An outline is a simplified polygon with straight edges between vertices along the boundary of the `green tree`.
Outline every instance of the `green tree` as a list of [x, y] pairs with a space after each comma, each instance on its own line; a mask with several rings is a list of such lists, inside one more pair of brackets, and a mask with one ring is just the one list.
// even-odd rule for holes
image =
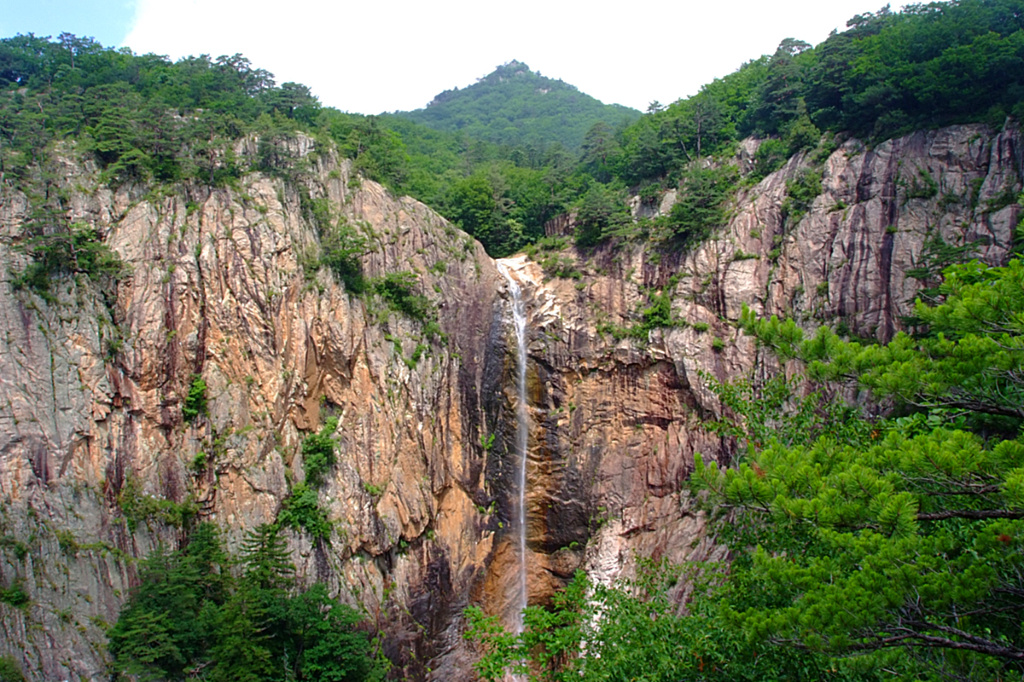
[[678, 248], [689, 248], [708, 238], [716, 229], [725, 225], [728, 217], [727, 202], [735, 185], [736, 169], [732, 166], [705, 168], [694, 167], [687, 172], [680, 186], [676, 201], [671, 210], [667, 221], [669, 232], [669, 237]]
[[183, 403], [182, 414], [186, 422], [194, 422], [199, 416], [207, 414], [208, 409], [206, 392], [207, 388], [205, 382], [200, 375], [193, 375], [188, 392]]
[[575, 241], [578, 246], [585, 247], [595, 246], [612, 236], [615, 230], [629, 223], [631, 219], [622, 192], [595, 182], [580, 199], [576, 213]]
[[580, 163], [583, 169], [595, 178], [598, 182], [607, 183], [611, 181], [613, 176], [611, 165], [611, 161], [620, 151], [612, 129], [606, 122], [599, 121], [590, 128], [584, 137], [581, 150]]
[[723, 113], [723, 109], [716, 99], [705, 91], [693, 97], [673, 104], [660, 116], [662, 120], [661, 124], [660, 137], [664, 146], [671, 150], [675, 164], [681, 167], [685, 163], [690, 163], [708, 153], [716, 150], [719, 142], [730, 137], [728, 122]]
[[334, 682], [357, 682], [382, 679], [388, 665], [375, 650], [357, 612], [328, 596], [326, 588], [319, 583], [306, 590], [297, 589], [293, 565], [277, 524], [262, 525], [247, 534], [242, 546], [240, 580], [230, 578], [234, 561], [224, 553], [216, 528], [210, 523], [198, 525], [182, 550], [170, 553], [160, 548], [145, 560], [138, 584], [109, 634], [114, 671], [147, 680], [209, 679], [219, 682], [240, 681], [328, 680]]
[[360, 294], [366, 291], [366, 282], [363, 275], [362, 263], [360, 258], [366, 251], [366, 241], [353, 226], [341, 218], [335, 226], [321, 235], [321, 250], [320, 263], [329, 267], [345, 285], [346, 291], [355, 294]]
[[[483, 654], [474, 667], [483, 680], [505, 680], [509, 673], [521, 675], [532, 682], [606, 682], [612, 680], [642, 680], [646, 682], [674, 682], [680, 680], [701, 680], [711, 682], [762, 681], [776, 679], [822, 679], [863, 680], [880, 679], [880, 675], [852, 670], [819, 653], [750, 641], [727, 618], [721, 603], [744, 598], [736, 584], [723, 584], [719, 566], [694, 566], [684, 569], [644, 560], [636, 578], [608, 585], [592, 582], [580, 571], [565, 589], [555, 595], [549, 608], [529, 607], [525, 610], [523, 632], [517, 635], [504, 630], [497, 617], [487, 616], [476, 606], [467, 610], [469, 625], [466, 636], [477, 643]], [[686, 615], [681, 615], [671, 590], [682, 578], [698, 584]]]
[[494, 224], [497, 206], [494, 196], [494, 189], [489, 180], [482, 174], [475, 174], [454, 184], [449, 191], [446, 201], [447, 209], [444, 213], [465, 231], [479, 240], [490, 253], [497, 253], [495, 247], [501, 241]]
[[20, 666], [14, 658], [10, 655], [0, 656], [0, 682], [25, 682], [25, 678]]
[[769, 61], [765, 77], [753, 94], [749, 114], [744, 121], [746, 131], [769, 135], [779, 134], [783, 124], [796, 116], [803, 91], [804, 70], [799, 55], [811, 46], [802, 41], [787, 38], [780, 45]]
[[319, 433], [309, 435], [303, 441], [301, 447], [303, 458], [303, 466], [307, 481], [311, 486], [316, 487], [322, 483], [325, 472], [336, 463], [336, 456], [335, 451], [337, 443], [332, 436], [338, 425], [337, 418], [332, 417], [327, 419], [323, 427]]
[[188, 662], [177, 643], [174, 635], [169, 629], [166, 616], [156, 611], [138, 609], [122, 614], [110, 635], [110, 651], [114, 655], [115, 666], [123, 672], [145, 680], [182, 679]]
[[[750, 636], [834, 655], [867, 656], [878, 662], [897, 652], [920, 666], [981, 679], [1021, 674], [1023, 669], [1024, 557], [1019, 548], [1024, 532], [1024, 440], [1020, 435], [1024, 400], [1024, 267], [1016, 260], [999, 269], [975, 263], [948, 269], [940, 305], [919, 304], [917, 314], [929, 331], [918, 337], [901, 334], [884, 346], [844, 342], [826, 328], [809, 340], [790, 322], [745, 320], [747, 327], [785, 356], [806, 361], [809, 375], [820, 380], [848, 379], [899, 405], [905, 416], [874, 424], [869, 440], [845, 444], [828, 435], [795, 445], [769, 443], [736, 469], [725, 470], [698, 461], [697, 478], [725, 504], [742, 510], [756, 529], [757, 548], [750, 557], [749, 576], [761, 588], [762, 604], [734, 612], [734, 619]], [[803, 537], [800, 552], [787, 551], [787, 536]]]
[[316, 539], [329, 541], [332, 530], [332, 525], [323, 509], [320, 505], [318, 492], [316, 488], [305, 482], [294, 483], [288, 498], [283, 499], [277, 522], [282, 527], [288, 527], [296, 530], [303, 529]]
[[319, 107], [319, 103], [307, 86], [292, 82], [287, 82], [276, 88], [271, 88], [262, 93], [262, 99], [270, 109], [280, 112], [290, 119], [300, 119], [310, 124], [316, 117]]
[[26, 240], [19, 246], [31, 259], [23, 271], [14, 276], [12, 283], [15, 289], [28, 287], [48, 301], [54, 300], [50, 290], [52, 278], [64, 275], [81, 275], [103, 287], [107, 287], [127, 273], [127, 268], [116, 253], [107, 246], [96, 228], [79, 223], [66, 225], [61, 217], [44, 208], [36, 211], [33, 217], [26, 226]]
[[217, 531], [211, 524], [200, 524], [194, 532], [194, 540], [184, 552], [168, 553], [161, 547], [147, 557], [140, 572], [140, 583], [131, 595], [109, 635], [111, 651], [116, 669], [147, 679], [183, 679], [191, 668], [208, 660], [209, 646], [217, 626], [217, 611], [227, 597], [231, 586], [227, 558], [222, 552]]
[[270, 596], [249, 584], [244, 584], [220, 610], [215, 639], [211, 646], [209, 679], [215, 682], [265, 682], [285, 679], [282, 661], [275, 659], [273, 648], [273, 632], [282, 625], [274, 621], [266, 614]]
[[317, 680], [321, 682], [352, 682], [381, 679], [387, 667], [374, 653], [372, 643], [366, 632], [357, 629], [362, 617], [352, 608], [328, 597], [326, 587], [317, 583], [291, 600], [289, 606], [289, 623], [288, 660], [293, 662], [294, 680]]
[[756, 180], [763, 178], [784, 165], [788, 158], [788, 153], [787, 145], [779, 139], [766, 139], [760, 143], [754, 156], [754, 168], [750, 176]]
[[663, 179], [675, 166], [672, 153], [662, 142], [659, 118], [664, 112], [642, 117], [638, 122], [622, 131], [620, 138], [621, 155], [612, 158], [617, 177], [630, 185], [637, 185], [646, 180]]
[[294, 584], [294, 567], [291, 563], [285, 539], [280, 535], [279, 528], [274, 524], [262, 524], [246, 534], [241, 549], [241, 558], [244, 580], [262, 589], [287, 590]]

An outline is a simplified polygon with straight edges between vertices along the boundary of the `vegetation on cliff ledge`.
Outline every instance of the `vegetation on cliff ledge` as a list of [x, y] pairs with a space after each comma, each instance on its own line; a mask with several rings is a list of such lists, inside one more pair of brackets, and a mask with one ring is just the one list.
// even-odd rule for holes
[[[472, 636], [486, 651], [477, 669], [485, 679], [497, 680], [511, 667], [539, 680], [626, 680], [642, 669], [644, 680], [887, 679], [1019, 679], [1024, 673], [1024, 344], [1024, 263], [1015, 259], [1004, 268], [986, 268], [976, 262], [948, 269], [938, 305], [917, 304], [922, 334], [900, 334], [885, 346], [844, 342], [825, 327], [809, 339], [791, 321], [745, 319], [745, 328], [784, 358], [798, 359], [818, 391], [797, 400], [781, 376], [757, 391], [745, 386], [717, 387], [736, 419], [720, 425], [723, 433], [747, 445], [737, 467], [724, 469], [698, 460], [693, 486], [717, 520], [717, 531], [733, 552], [729, 569], [704, 564], [681, 570], [662, 566], [636, 581], [610, 586], [591, 585], [582, 574], [548, 609], [528, 608], [523, 635], [511, 635], [478, 611], [471, 612]], [[873, 419], [834, 398], [857, 386], [894, 405], [887, 417]], [[686, 615], [679, 615], [667, 592], [683, 576], [697, 586]]]
[[[304, 85], [276, 82], [240, 55], [178, 60], [105, 48], [86, 38], [20, 36], [0, 41], [0, 185], [24, 194], [30, 205], [21, 233], [10, 236], [25, 265], [9, 279], [13, 287], [55, 301], [54, 278], [85, 279], [106, 293], [127, 272], [97, 227], [73, 222], [65, 156], [96, 172], [100, 183], [134, 197], [170, 189], [188, 196], [240, 184], [250, 171], [296, 180], [295, 161], [285, 151], [298, 131], [352, 159], [358, 173], [425, 201], [481, 241], [493, 257], [530, 247], [552, 275], [580, 278], [575, 260], [562, 254], [646, 239], [657, 254], [693, 248], [727, 222], [737, 189], [759, 181], [799, 153], [813, 166], [787, 185], [783, 213], [792, 225], [821, 191], [821, 163], [850, 135], [874, 143], [911, 130], [965, 122], [998, 124], [1024, 116], [1024, 1], [956, 0], [858, 16], [816, 48], [792, 39], [689, 97], [626, 122], [598, 120], [583, 131], [579, 148], [478, 118], [466, 131], [435, 130], [398, 116], [363, 117], [321, 106]], [[545, 680], [652, 679], [1021, 679], [1024, 674], [1024, 495], [1023, 267], [1016, 261], [995, 270], [972, 264], [952, 269], [917, 310], [916, 335], [900, 335], [884, 346], [845, 342], [826, 330], [807, 340], [790, 322], [745, 320], [746, 328], [783, 357], [798, 360], [819, 392], [798, 399], [782, 379], [759, 386], [718, 386], [735, 419], [717, 427], [747, 447], [735, 470], [698, 462], [695, 491], [711, 514], [730, 514], [719, 535], [734, 550], [730, 568], [649, 566], [634, 582], [594, 586], [582, 575], [547, 609], [529, 608], [519, 637], [474, 611], [472, 634], [486, 651], [478, 671], [495, 680], [511, 667]], [[305, 531], [319, 544], [335, 530], [319, 503], [319, 489], [335, 462], [333, 423], [302, 444], [306, 480], [293, 485], [275, 524], [254, 531], [237, 559], [225, 555], [214, 527], [196, 523], [197, 503], [148, 499], [130, 480], [117, 500], [130, 531], [154, 520], [180, 528], [183, 547], [150, 555], [110, 637], [114, 674], [149, 679], [378, 679], [383, 669], [357, 614], [328, 596], [323, 586], [299, 589], [278, 532], [281, 526]], [[347, 288], [422, 324], [424, 340], [443, 339], [435, 312], [413, 271], [363, 278], [364, 235], [305, 193], [301, 208], [322, 242], [312, 267], [328, 266]], [[674, 325], [670, 286], [647, 291], [634, 328], [606, 328], [614, 336], [645, 337], [654, 328]], [[183, 403], [182, 415], [201, 428], [207, 408], [205, 383], [196, 376]], [[883, 418], [869, 417], [834, 397], [867, 390], [891, 409]], [[471, 88], [486, 103], [503, 79], [537, 87], [514, 68]], [[655, 220], [636, 219], [630, 200], [651, 210], [669, 190], [677, 192], [673, 209]], [[742, 172], [736, 162], [737, 143], [750, 134], [763, 142]], [[909, 197], [932, 198], [938, 184], [924, 172], [906, 191]], [[684, 578], [698, 587], [683, 616], [676, 607], [676, 586]], [[0, 590], [6, 606], [30, 605], [21, 582]], [[922, 257], [921, 279], [931, 282], [949, 259]], [[463, 98], [447, 92], [426, 112], [433, 117]], [[545, 240], [545, 225], [558, 217], [573, 231]], [[426, 346], [420, 343], [408, 361], [413, 368]]]
[[198, 679], [217, 681], [331, 680], [357, 682], [384, 679], [387, 667], [355, 610], [329, 597], [325, 586], [317, 583], [303, 590], [298, 586], [284, 540], [275, 526], [261, 526], [248, 535], [237, 558], [225, 554], [215, 525], [205, 523], [193, 530], [184, 548], [170, 553], [160, 548], [144, 561], [138, 583], [109, 633], [113, 679], [177, 680]]

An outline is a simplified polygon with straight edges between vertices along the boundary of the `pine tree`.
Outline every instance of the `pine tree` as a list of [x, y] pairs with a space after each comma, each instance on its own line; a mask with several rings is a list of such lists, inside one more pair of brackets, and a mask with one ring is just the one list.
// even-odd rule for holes
[[940, 305], [918, 304], [917, 317], [929, 327], [919, 337], [901, 334], [885, 346], [844, 342], [826, 328], [807, 341], [792, 322], [744, 320], [762, 342], [805, 362], [810, 376], [820, 380], [853, 382], [894, 403], [899, 417], [874, 423], [861, 442], [840, 442], [829, 434], [797, 444], [770, 442], [733, 470], [697, 462], [697, 478], [728, 508], [741, 510], [758, 546], [749, 559], [749, 584], [760, 586], [761, 604], [732, 611], [732, 619], [753, 637], [834, 654], [900, 651], [917, 662], [980, 679], [1024, 671], [1024, 456], [1024, 266], [1017, 260], [1000, 269], [973, 263], [947, 270]]

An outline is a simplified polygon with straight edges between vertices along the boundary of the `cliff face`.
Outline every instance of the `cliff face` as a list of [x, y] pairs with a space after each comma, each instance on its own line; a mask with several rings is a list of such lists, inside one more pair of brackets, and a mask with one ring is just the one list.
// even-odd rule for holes
[[[480, 247], [416, 201], [395, 199], [374, 183], [353, 184], [348, 163], [316, 151], [301, 137], [285, 152], [308, 166], [293, 184], [252, 175], [236, 189], [139, 196], [126, 191], [71, 192], [69, 218], [102, 226], [107, 242], [132, 268], [108, 306], [87, 281], [61, 281], [55, 306], [5, 284], [0, 308], [6, 332], [0, 353], [4, 429], [0, 437], [5, 585], [22, 577], [33, 604], [25, 612], [4, 606], [2, 645], [42, 679], [104, 676], [103, 624], [113, 622], [135, 576], [135, 561], [161, 542], [174, 546], [178, 532], [158, 518], [144, 519], [129, 533], [122, 507], [127, 493], [182, 502], [192, 495], [202, 516], [230, 529], [229, 540], [236, 544], [244, 530], [274, 519], [289, 489], [288, 474], [302, 478], [300, 440], [331, 415], [338, 417], [339, 463], [320, 496], [336, 529], [329, 545], [291, 532], [297, 567], [306, 578], [325, 581], [392, 631], [399, 661], [422, 652], [399, 650], [403, 637], [426, 649], [425, 662], [445, 643], [445, 629], [465, 603], [469, 582], [491, 550], [479, 508], [486, 508], [479, 431], [482, 373], [500, 303], [495, 268]], [[349, 296], [326, 269], [306, 274], [300, 261], [318, 255], [318, 234], [302, 205], [322, 199], [361, 230], [369, 246], [363, 265], [367, 278], [405, 269], [419, 272], [420, 286], [435, 303], [445, 341], [427, 339], [420, 323], [388, 310], [381, 300]], [[9, 191], [4, 198], [3, 231], [9, 246], [17, 240], [27, 206], [23, 197]], [[181, 410], [195, 375], [206, 383], [210, 415], [187, 424]], [[65, 186], [94, 186], [94, 176], [67, 158]], [[3, 274], [17, 266], [18, 252], [4, 248]], [[193, 465], [198, 453], [206, 454], [206, 466]]]
[[[759, 314], [793, 317], [810, 330], [826, 323], [843, 325], [853, 334], [887, 341], [912, 311], [915, 292], [935, 278], [917, 279], [940, 243], [952, 246], [971, 244], [970, 255], [996, 265], [1008, 259], [1018, 218], [1024, 150], [1016, 127], [994, 133], [980, 126], [961, 126], [894, 139], [869, 150], [851, 140], [817, 165], [805, 154], [737, 195], [732, 219], [714, 238], [688, 253], [655, 253], [644, 247], [598, 250], [576, 261], [580, 280], [546, 279], [537, 264], [518, 259], [514, 269], [532, 297], [533, 423], [530, 456], [530, 545], [542, 570], [531, 573], [533, 599], [542, 600], [554, 575], [563, 576], [564, 554], [571, 553], [593, 577], [608, 580], [631, 570], [635, 556], [666, 556], [675, 561], [715, 559], [725, 556], [709, 539], [701, 516], [690, 513], [685, 483], [692, 470], [694, 452], [728, 461], [732, 446], [701, 427], [702, 421], [720, 416], [722, 408], [701, 373], [720, 381], [762, 377], [776, 368], [735, 325], [745, 304]], [[600, 330], [635, 325], [650, 300], [645, 291], [671, 289], [672, 313], [685, 324], [651, 331], [647, 345], [613, 338]], [[820, 173], [821, 191], [797, 220], [787, 187], [813, 176]], [[753, 157], [757, 144], [748, 140], [738, 152], [741, 165]], [[668, 211], [672, 196], [652, 213]]]
[[[56, 305], [11, 287], [11, 272], [24, 264], [18, 248], [29, 201], [8, 187], [0, 195], [0, 315], [5, 333], [0, 339], [0, 586], [21, 580], [32, 602], [25, 610], [0, 604], [0, 652], [16, 656], [34, 679], [99, 678], [105, 673], [104, 624], [114, 623], [142, 558], [157, 544], [179, 542], [179, 531], [156, 515], [126, 522], [127, 495], [197, 502], [200, 516], [218, 522], [236, 544], [246, 529], [274, 520], [293, 480], [302, 480], [301, 439], [337, 416], [338, 462], [319, 495], [336, 529], [328, 543], [288, 530], [300, 574], [363, 606], [384, 631], [400, 677], [446, 679], [465, 675], [473, 655], [461, 639], [461, 610], [471, 601], [504, 612], [517, 564], [512, 518], [515, 426], [514, 349], [504, 281], [480, 246], [416, 201], [394, 198], [376, 184], [354, 179], [350, 165], [301, 137], [279, 150], [296, 169], [291, 180], [249, 175], [234, 189], [189, 188], [177, 193], [97, 190], [96, 171], [66, 153], [59, 174], [68, 218], [97, 226], [132, 270], [107, 296], [81, 277], [59, 280]], [[696, 451], [727, 459], [731, 446], [700, 426], [720, 409], [699, 371], [723, 380], [765, 372], [766, 362], [733, 325], [744, 303], [760, 313], [793, 315], [808, 326], [841, 318], [853, 333], [886, 339], [898, 327], [919, 284], [907, 271], [920, 266], [936, 236], [950, 244], [975, 243], [978, 256], [995, 263], [1005, 260], [1018, 217], [1022, 150], [1018, 131], [959, 127], [896, 139], [868, 151], [850, 141], [820, 164], [822, 191], [798, 222], [782, 215], [788, 189], [812, 164], [802, 156], [737, 196], [733, 218], [715, 239], [688, 253], [651, 254], [643, 245], [576, 255], [581, 280], [551, 279], [523, 256], [507, 262], [527, 296], [529, 445], [527, 505], [528, 589], [532, 602], [542, 602], [579, 567], [607, 580], [630, 570], [634, 556], [655, 554], [678, 560], [724, 557], [686, 501], [685, 484]], [[428, 335], [422, 323], [390, 310], [377, 296], [350, 296], [328, 270], [307, 266], [319, 253], [323, 210], [359, 230], [369, 245], [362, 264], [368, 277], [413, 270], [444, 334]], [[598, 329], [632, 324], [649, 287], [665, 287], [676, 274], [672, 312], [691, 324], [652, 331], [646, 343], [615, 339]], [[187, 423], [181, 408], [196, 375], [206, 383], [210, 415]], [[257, 153], [251, 139], [236, 149], [241, 156]], [[755, 151], [751, 142], [740, 150], [741, 163]]]

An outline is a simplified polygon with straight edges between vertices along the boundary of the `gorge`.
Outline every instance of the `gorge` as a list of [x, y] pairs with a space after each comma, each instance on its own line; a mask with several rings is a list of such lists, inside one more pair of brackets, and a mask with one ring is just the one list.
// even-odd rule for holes
[[[0, 603], [0, 654], [14, 657], [30, 679], [99, 679], [108, 673], [104, 636], [137, 578], [137, 562], [159, 545], [175, 546], [185, 532], [174, 514], [194, 504], [195, 518], [217, 522], [234, 548], [247, 530], [274, 520], [306, 471], [301, 443], [334, 416], [338, 460], [316, 495], [331, 525], [325, 537], [298, 526], [283, 529], [301, 580], [322, 582], [381, 629], [396, 678], [462, 679], [478, 655], [464, 639], [463, 608], [476, 603], [493, 613], [545, 602], [581, 568], [599, 582], [633, 574], [639, 557], [700, 562], [728, 557], [688, 498], [695, 453], [727, 464], [735, 445], [704, 425], [723, 413], [708, 380], [764, 379], [781, 367], [735, 325], [745, 305], [761, 316], [782, 315], [808, 329], [841, 321], [850, 334], [887, 341], [910, 313], [930, 244], [972, 245], [973, 255], [994, 266], [1009, 259], [1020, 206], [1024, 161], [1019, 128], [1011, 120], [1000, 130], [976, 123], [918, 132], [869, 146], [851, 137], [821, 160], [803, 151], [756, 183], [736, 186], [730, 218], [710, 239], [687, 250], [663, 251], [641, 243], [555, 249], [577, 275], [554, 277], [541, 266], [548, 254], [494, 261], [476, 241], [423, 205], [362, 177], [334, 149], [302, 134], [273, 140], [276, 156], [290, 173], [247, 173], [235, 187], [188, 186], [178, 191], [102, 184], [96, 164], [67, 147], [55, 157], [68, 222], [92, 226], [131, 269], [111, 290], [75, 275], [59, 278], [49, 300], [13, 284], [27, 257], [18, 247], [32, 207], [29, 197], [7, 183], [0, 190], [0, 319], [0, 405], [1, 583], [22, 586], [30, 602], [23, 608]], [[430, 307], [417, 318], [378, 294], [354, 296], [330, 268], [308, 266], [339, 224], [366, 242], [359, 260], [366, 278], [383, 281], [409, 271]], [[678, 325], [653, 327], [640, 339], [614, 332], [635, 325], [654, 295], [664, 296]], [[820, 189], [797, 220], [783, 210], [792, 186], [810, 170], [820, 173]], [[635, 198], [634, 215], [668, 214], [676, 194], [671, 189], [655, 201]], [[232, 152], [240, 159], [257, 157], [268, 141], [250, 137], [238, 140]], [[734, 161], [745, 173], [752, 167], [759, 140], [740, 142]], [[208, 410], [189, 420], [184, 411], [200, 377]], [[554, 221], [550, 237], [572, 227]]]

